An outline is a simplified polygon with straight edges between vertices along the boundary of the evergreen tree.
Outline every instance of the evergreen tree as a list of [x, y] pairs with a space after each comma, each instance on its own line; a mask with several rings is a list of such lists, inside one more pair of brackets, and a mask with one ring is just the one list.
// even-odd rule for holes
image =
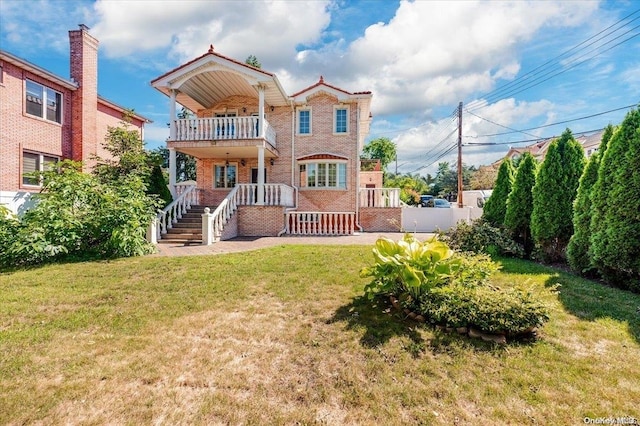
[[591, 222], [591, 256], [592, 264], [610, 284], [640, 292], [640, 174], [637, 169], [640, 162], [640, 110], [636, 109], [629, 112], [618, 129], [613, 135], [601, 159], [597, 181], [592, 195], [593, 211]]
[[162, 206], [160, 207], [165, 207], [173, 201], [173, 198], [169, 190], [167, 182], [161, 168], [159, 164], [155, 164], [152, 169], [152, 171], [148, 179], [147, 185], [147, 189], [146, 193], [149, 195], [154, 194], [159, 196], [162, 201]]
[[600, 163], [600, 159], [606, 149], [608, 142], [613, 135], [614, 129], [613, 125], [608, 125], [603, 133], [599, 151], [592, 155], [588, 162], [580, 181], [574, 207], [574, 215], [573, 219], [574, 231], [567, 248], [567, 258], [572, 269], [579, 274], [590, 275], [592, 271], [590, 267], [591, 262], [589, 257], [590, 239], [590, 227], [592, 215], [592, 205], [591, 196], [593, 189], [598, 177], [598, 170]]
[[500, 166], [494, 188], [491, 195], [484, 205], [482, 218], [495, 227], [503, 227], [507, 208], [507, 199], [512, 189], [515, 173], [514, 168], [510, 159], [505, 159]]
[[533, 243], [531, 235], [531, 217], [533, 209], [533, 197], [532, 190], [536, 181], [537, 162], [530, 153], [525, 152], [519, 162], [512, 190], [507, 199], [507, 204], [504, 224], [506, 229], [509, 230], [515, 240], [523, 245], [526, 255], [530, 257], [533, 247]]
[[573, 232], [573, 203], [576, 196], [579, 180], [583, 172], [585, 160], [584, 152], [581, 146], [574, 138], [570, 130], [566, 129], [560, 137], [551, 143], [544, 161], [541, 166], [533, 190], [533, 209], [531, 219], [531, 228], [533, 239], [544, 261], [551, 262], [564, 260], [566, 247]]

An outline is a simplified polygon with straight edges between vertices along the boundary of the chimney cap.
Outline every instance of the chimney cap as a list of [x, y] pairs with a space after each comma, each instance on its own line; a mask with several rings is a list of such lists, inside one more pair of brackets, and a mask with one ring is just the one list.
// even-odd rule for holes
[[80, 24], [78, 25], [81, 30], [88, 31], [90, 29], [87, 25], [83, 24]]

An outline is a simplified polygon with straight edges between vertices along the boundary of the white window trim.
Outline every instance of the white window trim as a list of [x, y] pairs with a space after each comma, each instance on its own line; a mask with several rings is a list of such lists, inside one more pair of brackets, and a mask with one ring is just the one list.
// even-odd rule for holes
[[[345, 186], [343, 187], [337, 186], [333, 187], [329, 186], [303, 186], [301, 181], [298, 182], [300, 190], [308, 190], [315, 191], [319, 190], [340, 191], [344, 191], [348, 190], [349, 185], [348, 178], [348, 165], [349, 161], [341, 159], [317, 159], [313, 160], [306, 160], [298, 161], [298, 165], [297, 170], [298, 180], [300, 180], [300, 165], [316, 164], [316, 165], [321, 163], [326, 164], [345, 164]], [[336, 177], [336, 183], [338, 183], [338, 174]], [[317, 181], [317, 173], [316, 175], [316, 183]], [[328, 172], [327, 174], [327, 180], [328, 178]]]
[[[234, 166], [236, 170], [236, 181], [234, 186], [229, 187], [228, 186], [222, 187], [216, 187], [216, 167], [219, 166], [227, 167], [226, 162], [218, 162], [213, 164], [212, 169], [213, 174], [212, 185], [212, 189], [217, 190], [228, 190], [233, 189], [233, 187], [238, 184], [239, 167], [237, 162], [229, 162], [227, 166]], [[226, 184], [226, 175], [225, 173], [225, 186]]]
[[[64, 122], [64, 112], [63, 108], [64, 102], [64, 94], [50, 87], [44, 85], [33, 80], [27, 79], [24, 80], [23, 101], [25, 102], [24, 107], [24, 111], [25, 115], [46, 121], [50, 123], [54, 123], [60, 125]], [[38, 116], [27, 112], [26, 100], [27, 92], [27, 82], [30, 82], [39, 86], [43, 87], [42, 94], [42, 115]], [[54, 120], [50, 120], [46, 117], [47, 115], [47, 88], [55, 93], [60, 95], [60, 102], [58, 106], [60, 109], [60, 122]]]
[[[311, 136], [313, 133], [313, 125], [312, 127], [313, 119], [313, 115], [312, 108], [310, 107], [297, 107], [296, 110], [296, 135], [299, 136]], [[303, 111], [309, 111], [309, 133], [300, 133], [300, 112]]]
[[44, 172], [44, 164], [45, 166], [44, 157], [55, 158], [58, 163], [60, 160], [60, 156], [51, 154], [34, 151], [28, 150], [23, 150], [21, 155], [20, 162], [20, 169], [21, 173], [20, 178], [21, 187], [32, 188], [38, 188], [43, 187], [41, 183], [34, 184], [24, 183], [24, 173], [25, 175], [24, 166], [24, 154], [38, 155], [37, 163], [39, 172]]
[[[350, 109], [348, 105], [343, 104], [341, 105], [334, 105], [333, 112], [333, 121], [332, 130], [333, 134], [338, 136], [343, 135], [348, 135], [350, 132]], [[337, 110], [346, 110], [346, 132], [337, 132]]]

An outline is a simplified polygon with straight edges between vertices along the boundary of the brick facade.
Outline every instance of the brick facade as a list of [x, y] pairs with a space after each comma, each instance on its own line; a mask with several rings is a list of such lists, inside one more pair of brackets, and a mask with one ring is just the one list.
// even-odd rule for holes
[[238, 234], [244, 236], [278, 236], [278, 233], [283, 230], [285, 209], [278, 206], [241, 206], [236, 214], [238, 217]]
[[402, 213], [402, 208], [360, 208], [360, 224], [365, 232], [401, 232]]
[[[97, 154], [108, 159], [109, 155], [102, 147], [109, 126], [120, 126], [125, 109], [97, 96], [98, 41], [89, 34], [87, 26], [81, 25], [78, 30], [69, 31], [70, 51], [70, 69], [71, 79], [64, 79], [7, 52], [0, 51], [0, 148], [0, 202], [16, 212], [23, 210], [23, 204], [28, 206], [29, 195], [40, 190], [39, 186], [22, 184], [23, 153], [28, 152], [56, 158], [83, 161], [87, 172], [93, 164], [90, 157]], [[37, 117], [27, 113], [26, 88], [27, 80], [62, 94], [61, 110], [61, 123]], [[131, 125], [142, 133], [144, 124], [148, 120], [135, 114]]]

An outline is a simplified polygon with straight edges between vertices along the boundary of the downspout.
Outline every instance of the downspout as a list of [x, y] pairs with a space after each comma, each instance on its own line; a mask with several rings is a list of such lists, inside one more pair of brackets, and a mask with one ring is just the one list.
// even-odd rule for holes
[[[294, 197], [294, 207], [285, 209], [285, 213], [293, 210], [297, 210], [299, 203], [299, 188], [295, 184], [295, 106], [293, 100], [290, 100], [291, 110], [291, 185], [294, 189], [295, 194]], [[283, 235], [286, 231], [286, 226], [278, 233], [278, 237]]]
[[360, 102], [358, 102], [356, 112], [357, 117], [356, 128], [356, 186], [355, 194], [356, 194], [355, 204], [356, 206], [356, 225], [361, 233], [363, 229], [359, 222], [359, 203], [360, 181], [360, 167], [361, 169], [359, 153], [360, 129]]

